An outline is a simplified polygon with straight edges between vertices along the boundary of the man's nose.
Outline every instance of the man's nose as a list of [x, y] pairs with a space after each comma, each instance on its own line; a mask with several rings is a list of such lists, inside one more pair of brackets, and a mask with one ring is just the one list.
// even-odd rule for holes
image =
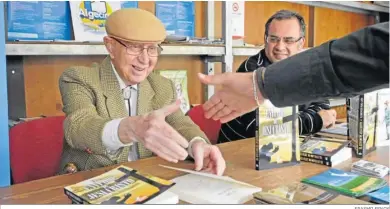
[[276, 43], [275, 48], [279, 50], [284, 50], [286, 47], [286, 45], [282, 39], [280, 40]]
[[147, 48], [144, 48], [138, 57], [138, 60], [143, 64], [147, 64], [149, 61], [149, 56], [147, 50]]

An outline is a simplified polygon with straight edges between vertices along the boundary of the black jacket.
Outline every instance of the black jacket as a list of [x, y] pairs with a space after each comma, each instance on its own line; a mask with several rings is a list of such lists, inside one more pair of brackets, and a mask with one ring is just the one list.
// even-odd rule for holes
[[[219, 136], [218, 143], [221, 143], [240, 139], [247, 138], [255, 137], [256, 125], [256, 111], [254, 111], [243, 115], [233, 120], [226, 123], [222, 124]], [[317, 132], [322, 129], [323, 124], [322, 120], [318, 113], [322, 109], [330, 109], [329, 102], [327, 101], [323, 101], [319, 102], [315, 102], [302, 105], [299, 106], [299, 133], [302, 135], [312, 134]], [[256, 69], [260, 67], [266, 67], [272, 64], [266, 56], [263, 48], [259, 53], [255, 55], [250, 57], [241, 64], [237, 72], [252, 72]]]
[[[389, 22], [385, 22], [370, 26], [339, 39], [330, 41], [319, 46], [293, 56], [268, 66], [264, 76], [263, 95], [267, 96], [274, 105], [278, 107], [297, 105], [320, 99], [326, 99], [334, 97], [349, 97], [383, 88], [389, 88]], [[259, 86], [261, 84], [261, 73], [257, 74]]]

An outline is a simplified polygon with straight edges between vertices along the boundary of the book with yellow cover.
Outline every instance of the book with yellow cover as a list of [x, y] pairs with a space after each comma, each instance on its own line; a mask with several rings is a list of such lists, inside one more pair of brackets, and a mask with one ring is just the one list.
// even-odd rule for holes
[[332, 167], [352, 157], [352, 152], [351, 148], [347, 147], [348, 143], [346, 140], [344, 141], [335, 140], [331, 138], [319, 137], [314, 137], [310, 136], [301, 141], [300, 150], [301, 161], [316, 163]]
[[124, 166], [120, 166], [100, 175], [73, 185], [70, 185], [64, 188], [66, 194], [71, 200], [80, 204], [142, 204], [160, 195], [175, 184], [174, 182], [162, 179], [145, 173], [141, 173], [136, 170]]
[[294, 165], [299, 164], [300, 160], [300, 148], [298, 132], [297, 106], [278, 108], [273, 105], [269, 100], [265, 100], [263, 104], [257, 109], [256, 124], [255, 160], [256, 170], [270, 169]]

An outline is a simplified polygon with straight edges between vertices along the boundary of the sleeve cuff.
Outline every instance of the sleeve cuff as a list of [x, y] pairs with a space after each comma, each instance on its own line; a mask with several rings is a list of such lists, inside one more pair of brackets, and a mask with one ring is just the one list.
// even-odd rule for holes
[[313, 132], [311, 133], [316, 133], [320, 131], [321, 131], [321, 130], [323, 126], [323, 122], [321, 116], [317, 113], [315, 114], [314, 115], [313, 128]]
[[189, 143], [189, 145], [187, 150], [190, 157], [194, 158], [192, 150], [192, 146], [194, 143], [194, 142], [198, 141], [202, 141], [207, 144], [207, 141], [201, 137], [194, 137]]
[[256, 69], [256, 74], [258, 86], [261, 94], [264, 99], [269, 99], [265, 93], [264, 87], [265, 85], [265, 81], [264, 83], [265, 77], [265, 72], [266, 68], [262, 67], [260, 67], [260, 69], [259, 67], [257, 71]]
[[119, 119], [115, 119], [108, 122], [104, 127], [102, 136], [102, 140], [103, 144], [109, 152], [110, 153], [114, 152], [123, 147], [128, 146], [130, 146], [134, 143], [124, 144], [122, 143], [119, 138], [118, 133], [119, 123], [125, 118], [121, 118]]

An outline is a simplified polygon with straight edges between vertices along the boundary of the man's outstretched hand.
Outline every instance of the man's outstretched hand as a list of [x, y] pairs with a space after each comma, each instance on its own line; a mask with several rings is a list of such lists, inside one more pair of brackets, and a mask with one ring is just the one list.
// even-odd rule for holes
[[[219, 85], [223, 88], [218, 91], [207, 101], [203, 105], [204, 110], [206, 118], [211, 118], [215, 120], [220, 120], [223, 124], [237, 117], [254, 110], [258, 107], [254, 96], [254, 92], [252, 80], [252, 73], [224, 73], [216, 75], [206, 75], [199, 73], [198, 76], [200, 80], [203, 84], [210, 85]], [[258, 97], [260, 103], [263, 103], [264, 99], [260, 93], [256, 82], [257, 93]]]

